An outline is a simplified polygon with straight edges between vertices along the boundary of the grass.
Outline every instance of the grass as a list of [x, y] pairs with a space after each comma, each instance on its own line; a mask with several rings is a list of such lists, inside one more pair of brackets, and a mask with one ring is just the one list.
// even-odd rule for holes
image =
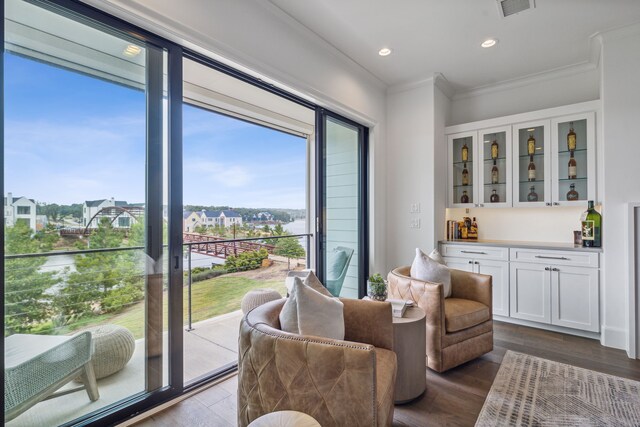
[[[286, 290], [284, 278], [262, 281], [235, 275], [233, 276], [222, 276], [192, 284], [192, 323], [197, 322], [234, 311], [239, 310], [242, 297], [251, 289], [260, 288], [273, 288], [285, 296]], [[136, 339], [144, 338], [144, 324], [145, 302], [141, 301], [123, 312], [108, 318], [101, 316], [92, 320], [96, 321], [82, 326], [87, 327], [106, 323], [120, 325], [130, 330]], [[183, 300], [184, 322], [185, 326], [188, 318], [188, 292], [185, 286]], [[167, 329], [167, 293], [164, 291], [163, 298], [164, 328]]]

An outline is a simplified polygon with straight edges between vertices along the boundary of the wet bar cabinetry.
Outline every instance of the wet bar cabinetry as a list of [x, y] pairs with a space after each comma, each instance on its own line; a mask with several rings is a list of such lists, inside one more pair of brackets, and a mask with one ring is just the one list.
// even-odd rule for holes
[[599, 108], [599, 101], [583, 103], [447, 127], [448, 157], [448, 208], [484, 207], [527, 207], [584, 206], [587, 200], [596, 200], [596, 115]]

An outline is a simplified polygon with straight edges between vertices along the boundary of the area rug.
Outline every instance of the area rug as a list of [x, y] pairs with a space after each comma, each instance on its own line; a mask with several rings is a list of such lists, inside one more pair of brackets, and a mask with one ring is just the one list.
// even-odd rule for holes
[[507, 351], [500, 368], [477, 420], [475, 427], [498, 426], [640, 426], [640, 382], [626, 379], [515, 352]]

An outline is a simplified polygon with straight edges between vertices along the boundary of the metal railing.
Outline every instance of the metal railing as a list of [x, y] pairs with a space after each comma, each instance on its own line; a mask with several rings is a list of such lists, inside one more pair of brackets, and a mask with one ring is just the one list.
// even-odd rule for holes
[[265, 237], [247, 238], [223, 240], [201, 241], [184, 243], [183, 246], [187, 248], [186, 254], [187, 260], [187, 269], [188, 273], [187, 280], [187, 312], [188, 318], [186, 331], [190, 331], [194, 330], [193, 326], [192, 309], [192, 286], [193, 282], [192, 277], [192, 253], [203, 253], [195, 250], [193, 248], [203, 244], [232, 244], [245, 242], [270, 240], [277, 241], [278, 239], [291, 238], [306, 238], [306, 257], [305, 262], [308, 267], [310, 264], [310, 251], [312, 234], [297, 234], [293, 235], [286, 235]]

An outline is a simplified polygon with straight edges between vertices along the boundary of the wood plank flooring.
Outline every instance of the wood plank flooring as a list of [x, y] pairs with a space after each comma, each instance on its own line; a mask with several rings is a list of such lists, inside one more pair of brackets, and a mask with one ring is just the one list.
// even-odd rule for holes
[[[427, 369], [427, 391], [418, 399], [408, 404], [396, 406], [393, 427], [452, 426], [473, 426], [496, 375], [505, 352], [511, 350], [635, 380], [640, 380], [640, 360], [629, 359], [624, 351], [603, 347], [595, 340], [494, 321], [494, 350], [484, 356], [442, 374]], [[190, 426], [214, 426], [227, 427], [236, 425], [236, 397], [237, 377], [233, 377], [137, 424], [144, 427], [157, 426], [185, 427]]]

